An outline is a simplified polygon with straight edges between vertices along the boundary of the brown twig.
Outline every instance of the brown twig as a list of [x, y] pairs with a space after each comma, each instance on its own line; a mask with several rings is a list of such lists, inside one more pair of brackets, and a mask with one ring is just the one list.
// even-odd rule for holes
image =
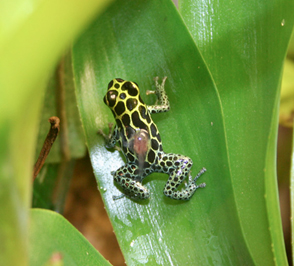
[[33, 174], [33, 181], [34, 181], [41, 169], [46, 159], [57, 136], [59, 132], [60, 126], [60, 120], [58, 117], [54, 116], [52, 117], [50, 117], [48, 121], [50, 122], [51, 126], [49, 131], [45, 140], [42, 148], [37, 161], [35, 164]]

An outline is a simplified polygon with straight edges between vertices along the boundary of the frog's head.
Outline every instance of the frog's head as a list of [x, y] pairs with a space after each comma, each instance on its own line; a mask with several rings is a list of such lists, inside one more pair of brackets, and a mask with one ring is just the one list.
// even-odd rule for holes
[[134, 82], [128, 81], [118, 78], [111, 80], [108, 85], [108, 89], [106, 94], [104, 98], [104, 103], [111, 108], [115, 117], [117, 118], [125, 113], [131, 113], [140, 103], [140, 102], [144, 104], [141, 99], [140, 95], [140, 91], [138, 85]]

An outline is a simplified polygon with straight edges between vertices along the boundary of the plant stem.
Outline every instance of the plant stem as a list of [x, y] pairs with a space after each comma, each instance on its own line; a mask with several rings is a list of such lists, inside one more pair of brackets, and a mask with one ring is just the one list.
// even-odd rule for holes
[[50, 122], [51, 126], [48, 133], [36, 163], [35, 164], [33, 174], [33, 181], [34, 181], [41, 169], [49, 153], [54, 142], [55, 141], [60, 129], [60, 120], [58, 117], [54, 116], [51, 116], [48, 121]]

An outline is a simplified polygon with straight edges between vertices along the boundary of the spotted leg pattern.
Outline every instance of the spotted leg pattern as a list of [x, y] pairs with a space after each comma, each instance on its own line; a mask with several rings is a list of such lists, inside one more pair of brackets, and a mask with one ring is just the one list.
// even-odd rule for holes
[[[189, 157], [178, 154], [169, 153], [165, 154], [163, 153], [159, 155], [159, 163], [156, 168], [157, 172], [160, 172], [169, 174], [169, 177], [164, 189], [164, 194], [168, 197], [175, 199], [182, 200], [187, 200], [191, 198], [198, 188], [203, 188], [207, 185], [204, 183], [197, 185], [196, 180], [207, 170], [203, 167], [200, 172], [196, 176], [193, 180], [190, 174], [190, 170], [193, 164], [192, 160]], [[179, 186], [188, 176], [188, 181], [185, 185], [185, 187], [180, 190], [176, 190]]]

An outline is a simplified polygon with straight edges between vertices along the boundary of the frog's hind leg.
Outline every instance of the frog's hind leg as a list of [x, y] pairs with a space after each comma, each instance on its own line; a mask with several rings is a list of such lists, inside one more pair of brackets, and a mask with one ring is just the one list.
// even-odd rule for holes
[[[160, 168], [161, 166], [160, 172], [166, 173], [170, 175], [164, 189], [164, 194], [168, 197], [178, 200], [188, 200], [191, 198], [198, 188], [202, 188], [206, 186], [205, 183], [198, 185], [196, 184], [196, 180], [207, 170], [203, 167], [200, 172], [196, 176], [193, 180], [190, 174], [190, 170], [193, 164], [192, 160], [188, 157], [182, 155], [169, 153], [167, 154], [163, 154], [159, 162]], [[185, 187], [180, 190], [177, 190], [178, 186], [187, 178], [188, 176], [188, 181], [185, 185]]]
[[[128, 164], [121, 167], [116, 171], [111, 173], [113, 174], [114, 180], [123, 190], [125, 195], [130, 198], [140, 200], [146, 199], [150, 197], [150, 193], [142, 184], [139, 180], [142, 180], [144, 176], [140, 176], [140, 171], [138, 166], [133, 164]], [[116, 199], [120, 198], [120, 196], [115, 196], [112, 198]]]

